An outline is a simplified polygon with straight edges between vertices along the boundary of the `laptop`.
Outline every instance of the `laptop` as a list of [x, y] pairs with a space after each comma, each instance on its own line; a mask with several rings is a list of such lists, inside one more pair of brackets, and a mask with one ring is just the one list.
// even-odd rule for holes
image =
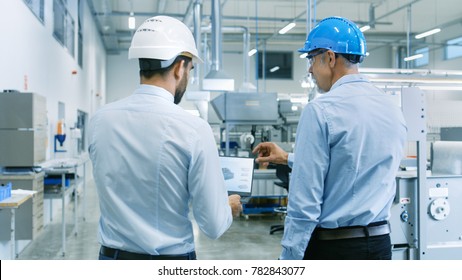
[[248, 203], [251, 197], [253, 180], [254, 170], [254, 158], [235, 157], [225, 156], [220, 156], [220, 161], [223, 174], [225, 180], [225, 184], [229, 195], [233, 194], [237, 194], [241, 196], [241, 203]]

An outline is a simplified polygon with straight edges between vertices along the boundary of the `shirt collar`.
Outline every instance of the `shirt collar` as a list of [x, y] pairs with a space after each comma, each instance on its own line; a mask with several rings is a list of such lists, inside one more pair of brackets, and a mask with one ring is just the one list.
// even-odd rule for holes
[[164, 88], [152, 85], [142, 84], [134, 91], [134, 94], [148, 94], [158, 96], [172, 102], [174, 102], [174, 98], [172, 94]]
[[342, 77], [334, 83], [330, 90], [331, 91], [337, 87], [344, 84], [354, 82], [369, 82], [369, 81], [364, 75], [360, 74], [349, 74]]

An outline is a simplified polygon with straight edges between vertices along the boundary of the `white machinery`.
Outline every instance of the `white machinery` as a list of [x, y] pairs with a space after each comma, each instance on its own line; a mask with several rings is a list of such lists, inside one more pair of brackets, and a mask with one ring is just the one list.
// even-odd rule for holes
[[[391, 239], [393, 246], [393, 259], [462, 259], [462, 224], [461, 220], [462, 214], [462, 174], [434, 174], [427, 172], [426, 139], [426, 117], [425, 94], [418, 88], [404, 88], [402, 92], [402, 106], [408, 129], [408, 141], [416, 141], [417, 147], [417, 171], [399, 172], [397, 179], [397, 192], [392, 210], [390, 223], [392, 228]], [[442, 165], [453, 165], [455, 162], [447, 162]]]

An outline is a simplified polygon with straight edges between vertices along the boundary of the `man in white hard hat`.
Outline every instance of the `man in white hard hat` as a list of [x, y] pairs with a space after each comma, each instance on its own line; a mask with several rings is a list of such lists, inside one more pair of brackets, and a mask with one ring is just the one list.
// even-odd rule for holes
[[192, 224], [188, 216], [191, 207], [196, 222], [203, 233], [213, 239], [220, 237], [231, 225], [233, 217], [238, 215], [241, 210], [240, 198], [237, 194], [228, 197], [212, 131], [207, 122], [186, 112], [178, 105], [186, 89], [193, 61], [201, 62], [190, 30], [181, 22], [168, 16], [156, 16], [145, 21], [134, 34], [129, 52], [129, 59], [139, 58], [141, 84], [132, 95], [103, 107], [92, 117], [89, 129], [89, 150], [99, 199], [101, 215], [99, 225], [100, 259], [196, 259]]

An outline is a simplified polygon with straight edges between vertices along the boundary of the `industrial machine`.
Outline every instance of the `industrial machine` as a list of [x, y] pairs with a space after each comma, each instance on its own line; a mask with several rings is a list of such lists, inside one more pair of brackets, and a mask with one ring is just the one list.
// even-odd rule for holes
[[261, 142], [267, 141], [276, 142], [288, 151], [292, 151], [292, 145], [295, 139], [295, 132], [301, 110], [301, 108], [293, 103], [288, 99], [280, 99], [276, 93], [257, 93], [225, 92], [214, 99], [210, 102], [222, 124], [220, 128], [220, 146], [221, 150], [224, 155], [230, 155], [249, 156], [254, 146]]
[[[425, 93], [418, 88], [412, 87], [402, 89], [401, 96], [401, 102], [408, 129], [408, 141], [416, 141], [417, 156], [414, 167], [409, 170], [399, 172], [397, 178], [397, 187], [396, 196], [391, 211], [390, 223], [392, 228], [391, 237], [393, 248], [393, 259], [462, 259], [462, 224], [460, 220], [462, 213], [462, 168], [452, 168], [462, 164], [462, 144], [446, 143], [436, 143], [433, 148], [431, 170], [427, 170], [427, 138]], [[453, 157], [447, 156], [450, 154], [460, 155]]]
[[[397, 192], [392, 210], [390, 223], [392, 228], [391, 238], [393, 246], [393, 259], [462, 259], [462, 224], [460, 220], [462, 213], [462, 179], [462, 175], [431, 175], [426, 178], [426, 186], [418, 188], [418, 180], [415, 172], [401, 172], [397, 178]], [[423, 203], [419, 201], [419, 192], [428, 195], [428, 199]]]

